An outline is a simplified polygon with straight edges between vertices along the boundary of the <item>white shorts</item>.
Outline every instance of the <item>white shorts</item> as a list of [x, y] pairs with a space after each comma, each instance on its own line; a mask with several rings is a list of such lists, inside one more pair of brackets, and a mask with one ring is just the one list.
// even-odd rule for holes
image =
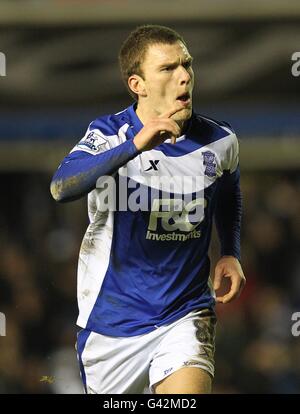
[[205, 309], [191, 312], [182, 318], [168, 325], [160, 327], [150, 333], [129, 337], [113, 337], [103, 335], [83, 329], [78, 333], [77, 348], [78, 356], [84, 388], [87, 393], [106, 394], [142, 394], [146, 387], [150, 387], [150, 392], [153, 392], [153, 386], [177, 370], [183, 367], [200, 367], [214, 377], [214, 358], [216, 317], [213, 311]]

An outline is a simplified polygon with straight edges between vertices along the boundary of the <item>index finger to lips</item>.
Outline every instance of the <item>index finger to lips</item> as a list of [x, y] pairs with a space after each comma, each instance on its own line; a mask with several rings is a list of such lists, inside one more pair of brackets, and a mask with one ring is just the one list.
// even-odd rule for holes
[[177, 107], [172, 108], [174, 109], [169, 110], [166, 112], [160, 115], [159, 118], [169, 118], [173, 115], [181, 110], [182, 108], [181, 106], [177, 106]]

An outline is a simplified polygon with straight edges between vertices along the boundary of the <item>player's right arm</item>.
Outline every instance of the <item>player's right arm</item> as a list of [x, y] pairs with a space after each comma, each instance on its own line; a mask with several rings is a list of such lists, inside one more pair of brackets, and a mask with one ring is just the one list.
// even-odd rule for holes
[[108, 149], [96, 154], [79, 150], [72, 151], [62, 162], [53, 177], [51, 182], [50, 189], [52, 195], [55, 200], [59, 202], [65, 202], [75, 200], [87, 194], [95, 188], [98, 178], [104, 176], [113, 175], [123, 166], [142, 152], [149, 150], [159, 145], [167, 139], [171, 137], [173, 143], [180, 132], [178, 125], [169, 117], [179, 110], [174, 109], [155, 119], [150, 120], [133, 139], [128, 140], [114, 148]]

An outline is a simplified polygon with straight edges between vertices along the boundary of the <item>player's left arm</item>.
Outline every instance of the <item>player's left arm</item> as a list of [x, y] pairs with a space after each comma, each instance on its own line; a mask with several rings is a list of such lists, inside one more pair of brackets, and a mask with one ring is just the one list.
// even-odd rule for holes
[[215, 212], [215, 220], [221, 246], [221, 259], [216, 263], [214, 278], [214, 289], [217, 290], [220, 288], [223, 278], [229, 278], [231, 283], [230, 290], [225, 295], [216, 297], [216, 301], [222, 303], [228, 303], [239, 296], [246, 282], [246, 280], [240, 263], [241, 257], [240, 240], [242, 209], [242, 197], [240, 187], [240, 171], [238, 161], [238, 145], [236, 136], [231, 151], [231, 159], [228, 170], [224, 171], [223, 175], [220, 179], [218, 200]]
[[214, 285], [214, 290], [216, 291], [220, 288], [223, 277], [230, 278], [231, 284], [230, 291], [222, 296], [216, 296], [216, 302], [221, 303], [227, 303], [231, 301], [236, 298], [238, 298], [246, 282], [246, 278], [245, 277], [240, 263], [236, 257], [232, 256], [223, 256], [217, 263], [215, 268]]

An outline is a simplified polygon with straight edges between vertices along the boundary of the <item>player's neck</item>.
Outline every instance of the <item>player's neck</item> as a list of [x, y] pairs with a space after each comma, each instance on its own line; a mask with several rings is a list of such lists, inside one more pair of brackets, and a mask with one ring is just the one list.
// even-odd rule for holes
[[151, 109], [142, 105], [139, 103], [138, 102], [136, 109], [136, 113], [138, 117], [144, 126], [150, 119], [151, 119], [158, 116], [158, 115], [151, 107]]

